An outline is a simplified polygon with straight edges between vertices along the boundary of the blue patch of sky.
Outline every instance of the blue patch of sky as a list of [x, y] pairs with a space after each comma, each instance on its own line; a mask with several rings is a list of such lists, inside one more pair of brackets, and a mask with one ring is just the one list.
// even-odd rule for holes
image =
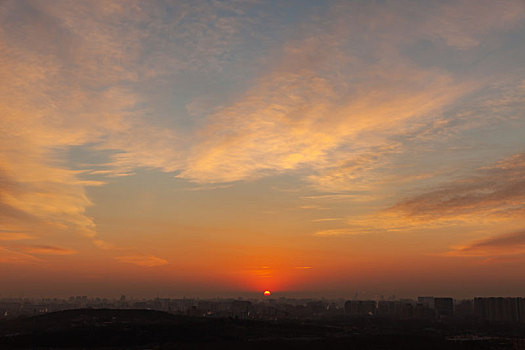
[[106, 164], [110, 163], [112, 156], [122, 152], [118, 150], [98, 149], [96, 144], [90, 144], [71, 146], [66, 148], [55, 150], [55, 153], [60, 155], [59, 159], [65, 163], [64, 165], [69, 169], [76, 170], [105, 170]]

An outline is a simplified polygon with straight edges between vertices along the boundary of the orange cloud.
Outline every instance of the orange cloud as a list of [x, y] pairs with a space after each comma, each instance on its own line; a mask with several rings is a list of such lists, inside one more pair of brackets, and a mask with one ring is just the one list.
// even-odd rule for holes
[[323, 222], [336, 221], [345, 220], [342, 218], [322, 218], [318, 219], [310, 220], [313, 222]]
[[39, 259], [31, 255], [19, 252], [0, 246], [0, 263], [7, 263], [22, 264], [39, 262]]
[[451, 227], [462, 227], [466, 230], [487, 228], [494, 229], [503, 222], [509, 227], [518, 227], [523, 224], [525, 217], [525, 164], [525, 154], [518, 153], [488, 166], [478, 169], [469, 176], [451, 181], [405, 199], [401, 200], [389, 208], [370, 212], [366, 214], [347, 217], [347, 226], [316, 231], [315, 236], [328, 236], [366, 234], [381, 232], [402, 232], [417, 231]]
[[507, 256], [514, 258], [518, 255], [525, 255], [525, 230], [511, 233], [495, 236], [472, 242], [468, 244], [454, 247], [451, 251], [447, 252], [446, 255], [455, 256], [472, 256], [491, 257], [491, 259], [504, 257]]
[[32, 246], [23, 246], [19, 247], [23, 252], [31, 254], [44, 255], [70, 255], [77, 254], [77, 251], [72, 249], [55, 246], [41, 245], [36, 245]]
[[392, 207], [389, 211], [402, 213], [408, 217], [424, 220], [430, 220], [444, 218], [457, 218], [473, 216], [487, 216], [497, 218], [523, 217], [525, 206], [525, 153], [518, 153], [491, 166], [479, 170], [477, 174], [444, 185], [440, 188], [402, 201]]
[[[359, 81], [368, 81], [357, 91], [343, 88], [335, 89], [343, 82], [326, 75], [324, 64], [331, 66], [337, 63], [322, 59], [304, 62], [305, 66], [301, 66], [303, 55], [324, 55], [335, 48], [324, 48], [328, 43], [321, 41], [312, 43], [307, 40], [304, 45], [291, 52], [282, 64], [261, 79], [253, 89], [249, 91], [235, 103], [215, 113], [202, 132], [202, 139], [192, 152], [184, 169], [178, 176], [200, 182], [226, 182], [253, 178], [303, 167], [325, 168], [333, 164], [333, 159], [342, 162], [339, 148], [350, 143], [352, 149], [381, 147], [387, 148], [384, 132], [396, 126], [400, 126], [408, 119], [423, 115], [452, 101], [469, 89], [466, 85], [457, 84], [446, 74], [418, 70], [401, 62], [393, 71], [383, 67], [372, 67], [354, 78]], [[375, 132], [375, 139], [359, 135], [366, 132]], [[336, 182], [328, 190], [338, 187]], [[404, 89], [398, 88], [401, 81]], [[337, 51], [333, 57], [339, 57]]]
[[340, 228], [336, 229], [330, 229], [318, 231], [314, 233], [314, 235], [319, 236], [330, 236], [347, 235], [360, 234], [359, 230], [357, 230], [349, 228]]
[[139, 266], [150, 267], [160, 266], [168, 264], [167, 260], [155, 256], [149, 255], [132, 255], [128, 256], [123, 256], [115, 257], [115, 259], [121, 262], [127, 263], [134, 264]]
[[23, 240], [30, 239], [34, 238], [34, 237], [24, 233], [16, 232], [0, 232], [0, 241]]

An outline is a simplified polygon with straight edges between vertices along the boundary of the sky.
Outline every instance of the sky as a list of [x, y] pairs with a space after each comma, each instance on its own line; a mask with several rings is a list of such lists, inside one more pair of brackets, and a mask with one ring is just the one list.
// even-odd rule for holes
[[45, 1], [5, 0], [0, 5], [0, 297], [21, 296], [117, 295], [178, 297], [251, 296], [270, 290], [277, 296], [368, 298], [430, 296], [525, 296], [525, 28], [525, 2], [521, 0], [395, 1], [242, 1]]

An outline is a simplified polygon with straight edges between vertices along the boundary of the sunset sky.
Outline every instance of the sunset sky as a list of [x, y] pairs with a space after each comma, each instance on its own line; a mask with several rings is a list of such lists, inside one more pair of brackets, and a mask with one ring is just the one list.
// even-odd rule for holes
[[37, 1], [0, 1], [0, 296], [98, 296], [251, 296], [270, 290], [273, 296], [354, 297], [438, 295], [455, 297], [525, 295], [525, 13], [524, 0], [384, 1]]

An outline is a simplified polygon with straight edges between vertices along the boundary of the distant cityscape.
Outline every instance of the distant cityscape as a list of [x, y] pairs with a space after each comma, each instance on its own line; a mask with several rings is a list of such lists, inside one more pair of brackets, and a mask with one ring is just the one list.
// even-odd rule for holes
[[162, 311], [175, 314], [197, 317], [220, 318], [229, 317], [239, 319], [279, 320], [324, 319], [340, 317], [357, 317], [408, 320], [444, 320], [483, 321], [509, 323], [525, 323], [525, 297], [480, 297], [458, 300], [448, 297], [421, 296], [416, 299], [382, 300], [308, 299], [299, 299], [282, 297], [278, 298], [269, 297], [259, 298], [217, 298], [213, 299], [177, 298], [132, 299], [123, 295], [119, 298], [113, 299], [83, 296], [72, 296], [66, 299], [54, 298], [33, 299], [29, 298], [0, 298], [1, 319], [8, 319], [73, 309], [141, 309]]

